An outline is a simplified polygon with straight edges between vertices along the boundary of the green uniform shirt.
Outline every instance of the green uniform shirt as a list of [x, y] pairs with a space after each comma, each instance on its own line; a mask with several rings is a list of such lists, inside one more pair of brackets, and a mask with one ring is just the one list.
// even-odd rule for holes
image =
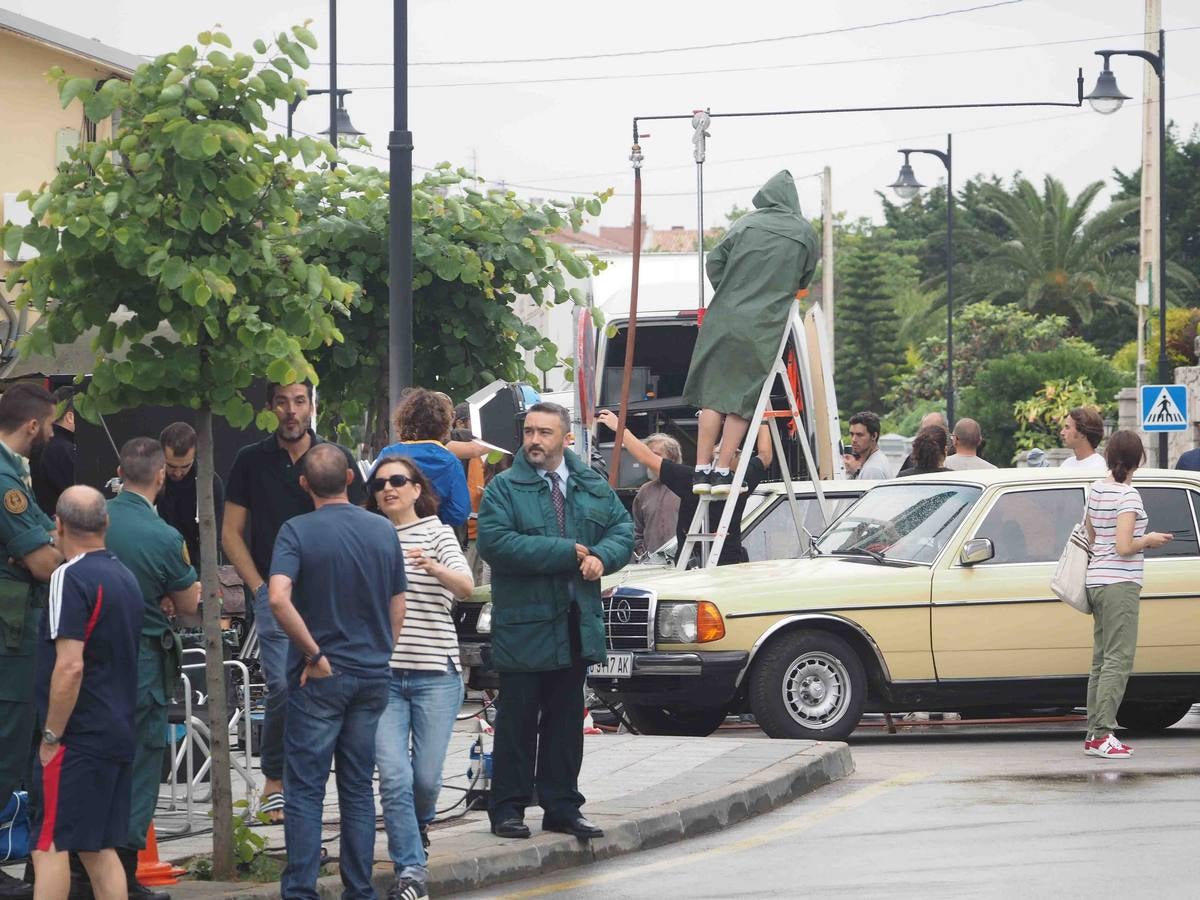
[[131, 490], [125, 490], [108, 502], [109, 525], [106, 537], [107, 548], [134, 574], [142, 591], [146, 606], [142, 632], [143, 637], [155, 638], [170, 630], [169, 622], [160, 607], [160, 600], [170, 593], [188, 588], [198, 580], [188, 554], [184, 540], [180, 533], [162, 520], [153, 507], [145, 498]]
[[31, 694], [32, 662], [37, 646], [38, 612], [44, 601], [46, 586], [36, 580], [18, 561], [38, 548], [51, 543], [54, 524], [37, 505], [29, 485], [29, 470], [25, 460], [0, 441], [0, 700], [29, 701]]

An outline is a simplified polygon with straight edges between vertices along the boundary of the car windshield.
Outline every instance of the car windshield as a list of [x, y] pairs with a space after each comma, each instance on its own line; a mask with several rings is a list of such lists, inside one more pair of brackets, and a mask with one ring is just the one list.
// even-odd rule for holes
[[830, 555], [854, 555], [883, 562], [890, 561], [930, 564], [935, 560], [980, 494], [981, 488], [966, 485], [919, 483], [897, 483], [876, 487], [867, 493], [838, 520], [817, 542], [819, 553]]

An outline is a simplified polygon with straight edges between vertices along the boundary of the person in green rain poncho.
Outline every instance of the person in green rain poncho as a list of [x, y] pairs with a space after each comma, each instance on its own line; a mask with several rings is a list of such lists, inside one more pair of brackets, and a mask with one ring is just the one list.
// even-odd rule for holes
[[[728, 495], [732, 484], [731, 466], [745, 436], [762, 387], [772, 365], [797, 292], [809, 284], [818, 255], [816, 232], [802, 215], [793, 176], [785, 169], [772, 177], [753, 197], [754, 210], [736, 221], [707, 259], [706, 271], [716, 293], [703, 320], [683, 394], [685, 402], [700, 409], [693, 494]], [[712, 458], [720, 437], [719, 457]]]

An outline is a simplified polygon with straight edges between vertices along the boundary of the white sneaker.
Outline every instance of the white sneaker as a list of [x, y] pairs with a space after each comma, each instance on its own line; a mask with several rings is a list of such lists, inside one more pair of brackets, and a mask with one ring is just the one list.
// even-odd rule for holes
[[1110, 734], [1105, 738], [1085, 742], [1085, 754], [1106, 758], [1119, 759], [1129, 759], [1133, 752], [1131, 748], [1116, 739], [1114, 735]]

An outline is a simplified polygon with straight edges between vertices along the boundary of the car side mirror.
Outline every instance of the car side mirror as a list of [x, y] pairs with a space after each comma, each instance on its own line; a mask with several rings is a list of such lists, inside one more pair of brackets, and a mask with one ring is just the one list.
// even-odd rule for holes
[[966, 541], [960, 553], [960, 563], [965, 566], [970, 566], [990, 560], [995, 556], [994, 546], [991, 540], [986, 538], [979, 538]]

